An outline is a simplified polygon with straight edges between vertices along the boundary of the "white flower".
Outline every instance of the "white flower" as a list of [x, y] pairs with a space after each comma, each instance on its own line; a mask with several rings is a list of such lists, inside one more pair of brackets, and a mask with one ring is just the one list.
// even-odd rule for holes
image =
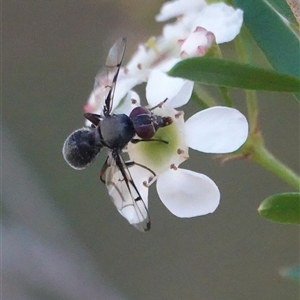
[[[179, 33], [186, 32], [191, 33], [199, 26], [211, 32], [216, 36], [216, 40], [218, 44], [233, 40], [240, 31], [243, 20], [243, 11], [240, 9], [234, 9], [233, 7], [229, 6], [222, 2], [212, 4], [208, 4], [202, 0], [198, 0], [188, 1], [180, 0], [165, 3], [162, 7], [160, 14], [156, 16], [156, 21], [164, 21], [172, 17], [181, 17], [173, 24], [177, 24], [172, 35], [176, 34], [175, 31]], [[171, 37], [171, 31], [170, 28], [163, 33], [165, 37]], [[178, 30], [180, 26], [182, 29]]]
[[[172, 117], [173, 121], [171, 125], [159, 129], [154, 137], [156, 139], [167, 142], [168, 144], [159, 141], [151, 142], [141, 142], [137, 144], [129, 143], [127, 152], [132, 160], [154, 171], [157, 177], [157, 192], [165, 206], [175, 215], [179, 217], [193, 217], [207, 214], [213, 212], [218, 206], [220, 199], [220, 195], [218, 187], [210, 178], [203, 174], [179, 168], [177, 167], [188, 158], [188, 147], [207, 153], [229, 153], [235, 151], [246, 141], [248, 134], [248, 123], [246, 119], [238, 110], [231, 108], [218, 106], [203, 110], [190, 117], [184, 124], [183, 116], [183, 112], [179, 112], [168, 105], [175, 106], [172, 100], [177, 98], [175, 94], [173, 97], [169, 97], [166, 103], [160, 108], [156, 108], [153, 112], [158, 115]], [[137, 167], [134, 172], [139, 181], [147, 182], [149, 175], [144, 172], [139, 173]], [[189, 92], [182, 92], [185, 88], [183, 83], [181, 90], [177, 90], [183, 99], [183, 104], [189, 96]], [[150, 98], [148, 100], [151, 105], [158, 104], [152, 99], [153, 93], [147, 93]], [[164, 86], [163, 78], [161, 76], [161, 87], [157, 87], [157, 95]], [[152, 78], [149, 79], [148, 85], [152, 85]], [[170, 85], [168, 91], [172, 90]], [[157, 78], [153, 76], [153, 81]], [[167, 82], [169, 78], [165, 78]]]

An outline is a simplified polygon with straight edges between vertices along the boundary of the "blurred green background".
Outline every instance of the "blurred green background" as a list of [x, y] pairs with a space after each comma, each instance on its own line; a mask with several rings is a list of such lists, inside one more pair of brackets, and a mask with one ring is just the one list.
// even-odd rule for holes
[[[190, 159], [181, 167], [206, 174], [216, 182], [221, 192], [221, 204], [214, 214], [187, 220], [176, 218], [160, 203], [154, 184], [150, 190], [149, 207], [152, 223], [150, 232], [142, 234], [129, 225], [118, 213], [110, 201], [105, 187], [98, 179], [100, 170], [105, 158], [105, 150], [90, 168], [77, 173], [65, 163], [61, 154], [62, 143], [70, 133], [84, 124], [82, 109], [93, 86], [94, 76], [103, 64], [109, 49], [119, 37], [127, 37], [126, 63], [140, 42], [144, 42], [151, 36], [160, 34], [162, 26], [153, 20], [163, 1], [116, 1], [86, 0], [18, 1], [10, 0], [2, 3], [2, 163], [2, 259], [3, 299], [135, 299], [191, 299], [252, 299], [298, 299], [299, 287], [297, 283], [281, 277], [279, 269], [299, 263], [299, 230], [296, 226], [271, 223], [259, 217], [257, 209], [261, 201], [270, 194], [292, 190], [289, 186], [251, 161], [241, 160], [229, 162], [223, 165], [209, 155], [190, 150]], [[275, 93], [259, 93], [260, 123], [268, 148], [294, 170], [299, 170], [299, 106], [290, 95]], [[234, 91], [235, 103], [245, 113], [244, 94], [240, 91]], [[199, 108], [190, 103], [185, 109], [188, 116]], [[230, 44], [223, 48], [230, 52]]]

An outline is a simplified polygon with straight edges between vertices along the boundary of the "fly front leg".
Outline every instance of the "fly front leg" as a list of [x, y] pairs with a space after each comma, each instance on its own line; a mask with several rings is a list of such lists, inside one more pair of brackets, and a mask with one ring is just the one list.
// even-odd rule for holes
[[160, 109], [164, 103], [169, 99], [167, 97], [166, 99], [155, 106], [151, 108], [148, 109], [151, 111], [159, 107]]
[[134, 144], [136, 144], [140, 142], [152, 142], [150, 141], [154, 142], [152, 141], [161, 142], [167, 144], [168, 144], [168, 142], [160, 139], [133, 139], [130, 141]]

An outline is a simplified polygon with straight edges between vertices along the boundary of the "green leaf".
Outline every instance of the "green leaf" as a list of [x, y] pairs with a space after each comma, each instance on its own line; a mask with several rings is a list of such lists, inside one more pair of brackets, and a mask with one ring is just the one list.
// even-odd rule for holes
[[276, 222], [285, 223], [300, 224], [300, 193], [283, 193], [279, 194], [273, 195], [265, 199], [261, 204], [258, 209], [259, 214], [263, 217], [269, 220]]
[[298, 77], [300, 77], [299, 58], [299, 40], [297, 37], [283, 21], [280, 17], [268, 4], [261, 0], [254, 0], [250, 1], [240, 0], [233, 0], [237, 7], [243, 9], [244, 13], [244, 22], [255, 40], [264, 53], [275, 70]]
[[267, 0], [266, 2], [270, 4], [274, 9], [288, 20], [294, 27], [298, 27], [298, 24], [296, 19], [289, 6], [286, 1], [278, 0]]
[[193, 81], [197, 81], [203, 84], [238, 88], [256, 90], [286, 92], [300, 92], [300, 79], [290, 75], [279, 73], [275, 71], [257, 67], [252, 65], [235, 62], [217, 58], [207, 57], [198, 57], [194, 58], [190, 58], [182, 61], [175, 65], [168, 73], [171, 76], [178, 77], [182, 77]]

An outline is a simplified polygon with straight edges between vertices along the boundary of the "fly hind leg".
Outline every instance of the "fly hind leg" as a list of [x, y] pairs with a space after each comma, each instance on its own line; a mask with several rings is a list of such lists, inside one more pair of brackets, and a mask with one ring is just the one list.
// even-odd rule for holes
[[132, 167], [133, 166], [137, 166], [142, 168], [148, 171], [150, 171], [148, 172], [152, 174], [149, 177], [148, 182], [143, 182], [143, 184], [147, 187], [148, 187], [156, 180], [156, 176], [157, 177], [155, 172], [146, 166], [135, 162], [133, 161], [126, 161], [125, 163], [128, 168]]

